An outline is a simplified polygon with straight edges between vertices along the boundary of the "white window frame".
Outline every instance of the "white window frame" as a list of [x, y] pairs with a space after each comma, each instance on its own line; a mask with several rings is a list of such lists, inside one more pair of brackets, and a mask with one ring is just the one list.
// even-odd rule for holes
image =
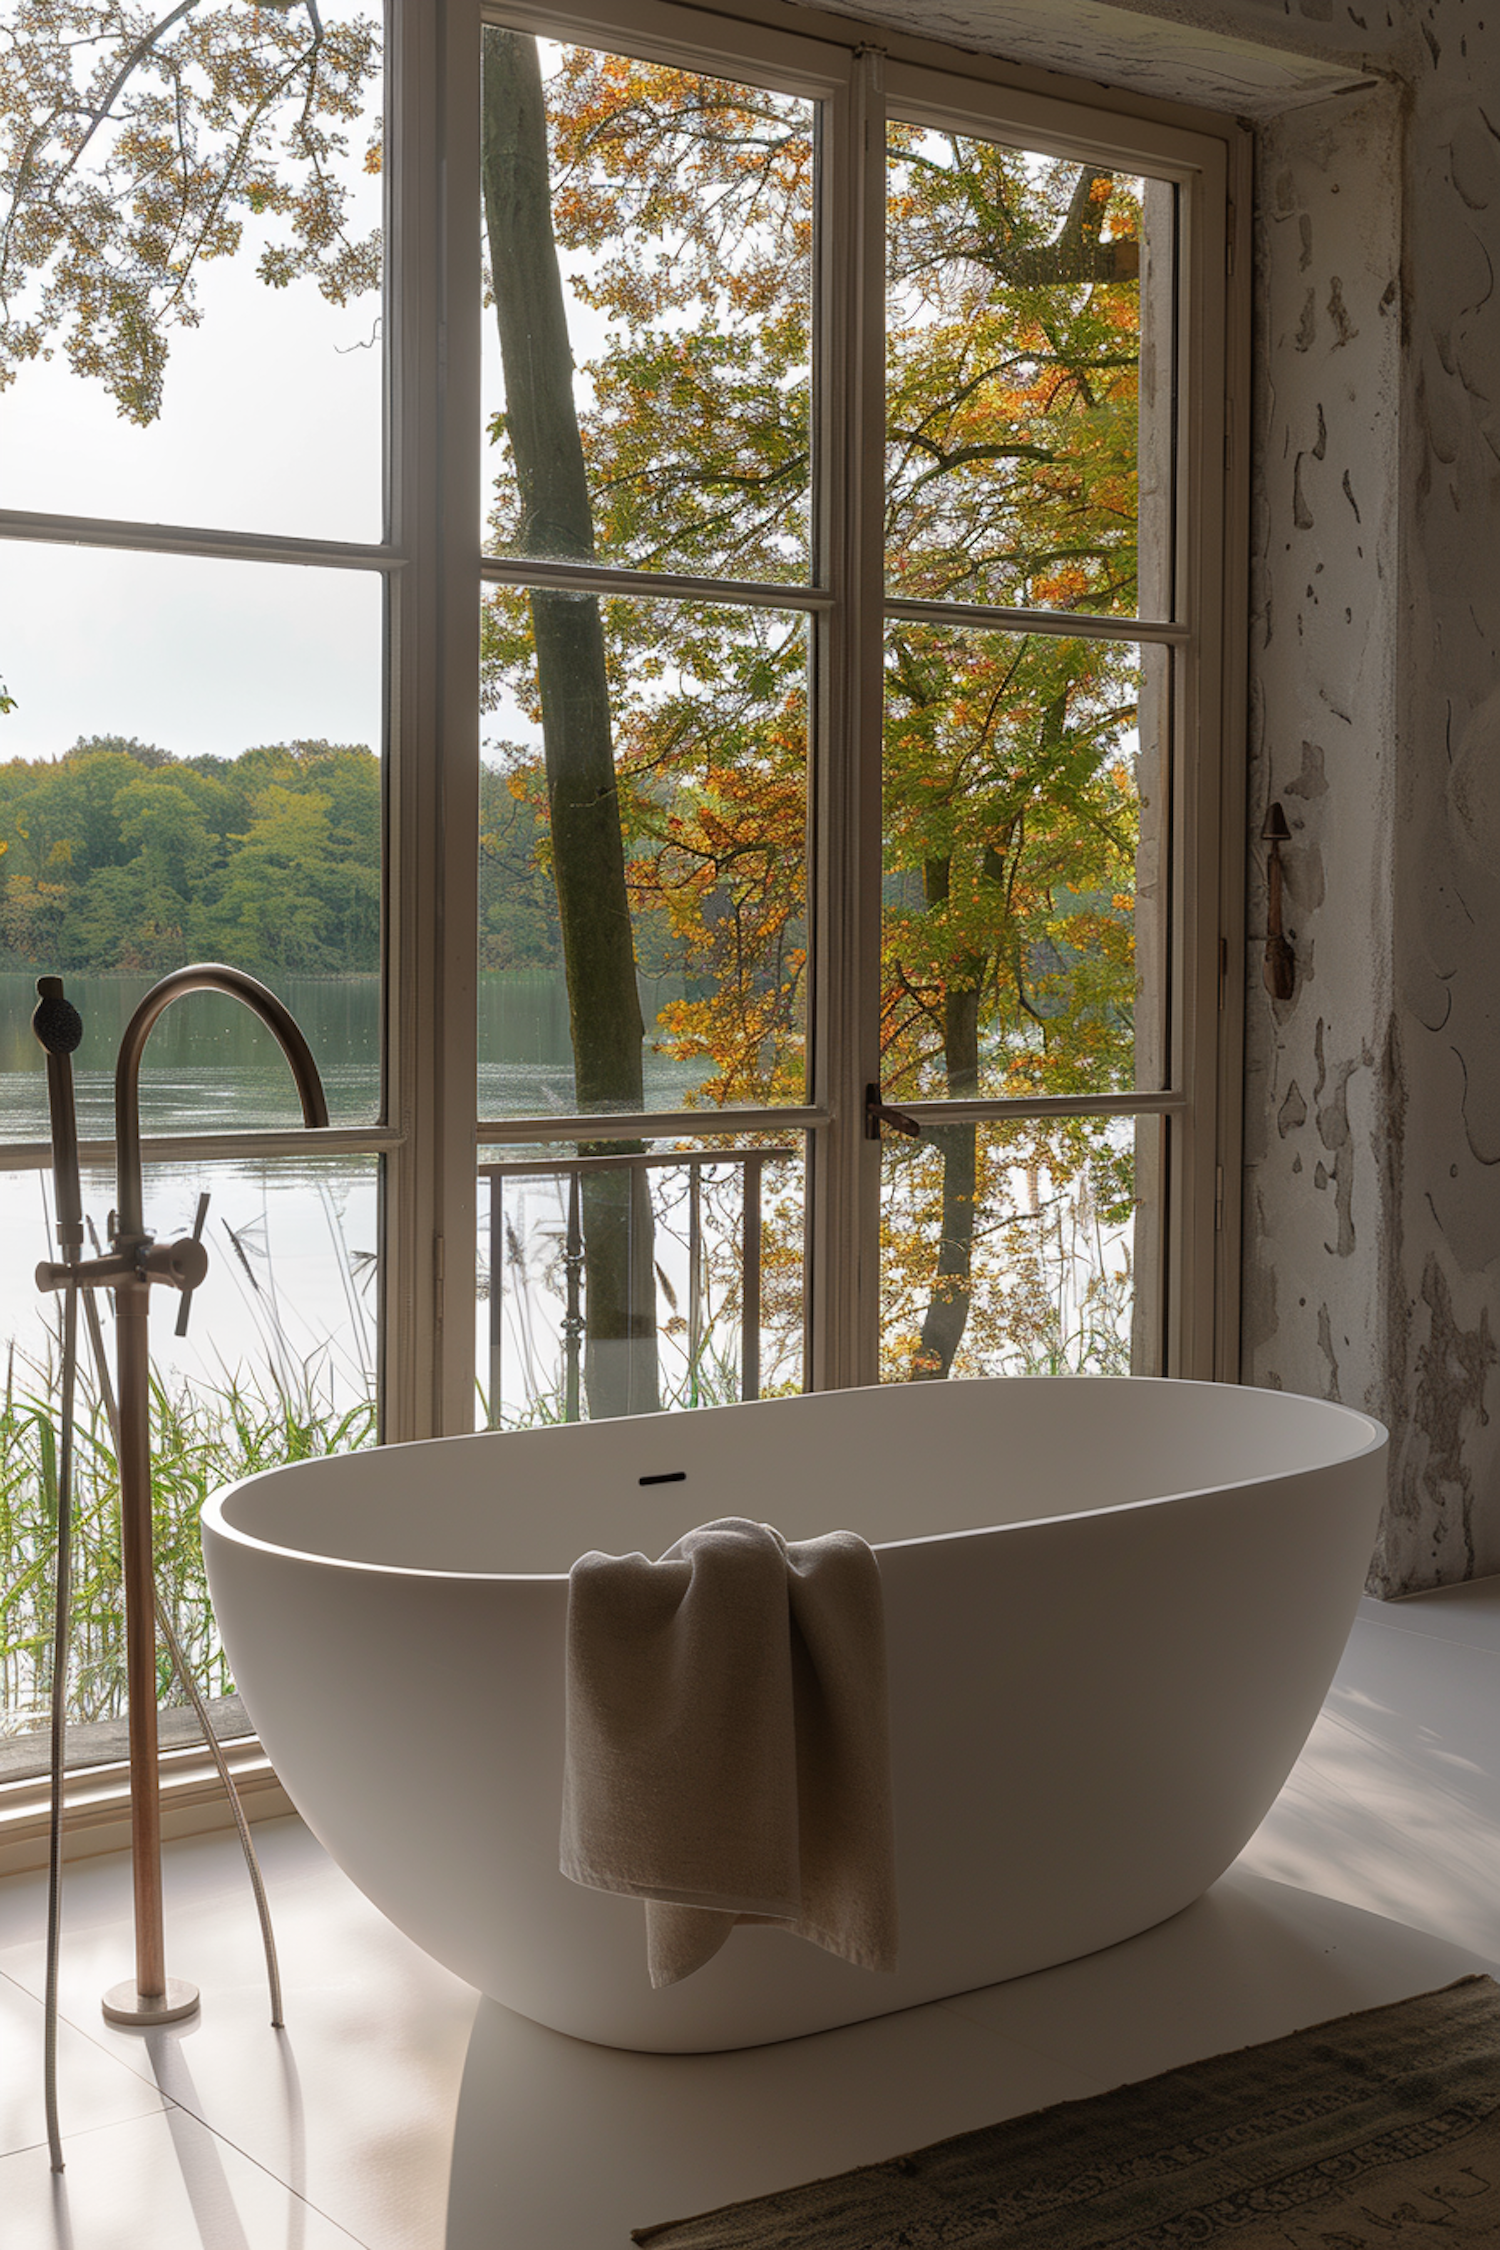
[[829, 535], [818, 593], [776, 601], [812, 611], [826, 634], [819, 723], [834, 752], [818, 762], [812, 811], [816, 850], [812, 1103], [794, 1108], [646, 1114], [613, 1120], [620, 1133], [677, 1137], [735, 1128], [807, 1131], [811, 1148], [807, 1383], [821, 1389], [877, 1380], [879, 1149], [862, 1136], [864, 1088], [877, 1078], [881, 731], [882, 220], [878, 170], [848, 163], [886, 101], [901, 114], [1166, 177], [1178, 184], [1179, 421], [1176, 616], [1124, 635], [1115, 621], [1069, 618], [1069, 631], [1167, 643], [1175, 649], [1170, 1060], [1165, 1090], [1143, 1095], [911, 1105], [917, 1112], [990, 1121], [1059, 1113], [1161, 1115], [1168, 1140], [1162, 1371], [1232, 1381], [1237, 1375], [1237, 1194], [1241, 1025], [1236, 964], [1242, 899], [1248, 314], [1248, 134], [1231, 120], [1054, 78], [951, 50], [766, 0], [732, 0], [711, 13], [656, 0], [581, 0], [575, 5], [447, 0], [431, 51], [411, 63], [443, 70], [439, 122], [413, 121], [406, 145], [440, 146], [447, 210], [425, 203], [429, 178], [403, 188], [444, 278], [445, 304], [422, 306], [430, 389], [408, 388], [405, 451], [448, 510], [400, 590], [436, 627], [437, 649], [415, 617], [397, 669], [426, 682], [427, 710], [405, 730], [418, 746], [397, 783], [416, 858], [393, 864], [396, 889], [417, 911], [394, 914], [398, 1042], [408, 1123], [393, 1157], [392, 1365], [404, 1373], [386, 1408], [392, 1436], [473, 1426], [476, 1146], [597, 1136], [598, 1119], [475, 1119], [479, 580], [718, 593], [718, 583], [573, 566], [481, 565], [478, 81], [482, 21], [767, 82], [829, 103], [823, 222], [832, 266], [823, 317], [822, 433]]
[[[1059, 78], [931, 43], [769, 0], [720, 0], [713, 12], [649, 0], [483, 7], [480, 0], [391, 0], [387, 42], [387, 518], [385, 538], [367, 545], [0, 510], [0, 538], [375, 572], [384, 580], [388, 610], [386, 769], [386, 1056], [379, 1120], [319, 1136], [327, 1151], [382, 1157], [381, 1435], [406, 1440], [473, 1427], [475, 1354], [478, 739], [480, 527], [478, 44], [482, 19], [758, 78], [830, 102], [833, 148], [858, 146], [882, 101], [964, 130], [997, 129], [1179, 183], [1181, 304], [1179, 627], [1143, 636], [1177, 643], [1171, 1077], [1163, 1094], [912, 1106], [954, 1117], [1019, 1118], [1051, 1112], [1161, 1113], [1170, 1135], [1165, 1372], [1236, 1380], [1242, 1007], [1238, 969], [1242, 918], [1248, 425], [1249, 133], [1230, 119]], [[829, 465], [827, 594], [799, 603], [829, 620], [822, 729], [843, 751], [820, 762], [813, 813], [817, 855], [813, 1102], [798, 1108], [654, 1114], [616, 1124], [659, 1136], [762, 1126], [810, 1134], [814, 1219], [809, 1236], [809, 1386], [875, 1381], [879, 1279], [872, 1269], [880, 1154], [861, 1134], [864, 1087], [877, 1077], [882, 561], [879, 553], [881, 216], [875, 179], [836, 159], [826, 169], [825, 241], [840, 248], [824, 315], [823, 451]], [[292, 1129], [146, 1141], [145, 1158], [300, 1155], [306, 1142]], [[570, 1138], [565, 1119], [487, 1121], [485, 1143]], [[5, 1169], [45, 1167], [47, 1144], [9, 1143], [0, 1153]], [[653, 574], [639, 583], [664, 593], [689, 587]], [[88, 1143], [84, 1161], [107, 1162], [109, 1143]], [[584, 574], [627, 589], [630, 573]]]

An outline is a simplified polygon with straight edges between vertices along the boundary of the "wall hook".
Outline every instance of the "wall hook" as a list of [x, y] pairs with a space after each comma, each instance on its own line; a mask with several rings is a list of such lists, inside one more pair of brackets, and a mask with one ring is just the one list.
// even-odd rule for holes
[[1280, 801], [1273, 801], [1267, 811], [1260, 836], [1269, 846], [1267, 864], [1268, 896], [1267, 932], [1263, 973], [1266, 988], [1276, 1000], [1287, 1001], [1294, 996], [1296, 977], [1295, 955], [1283, 928], [1283, 873], [1280, 846], [1290, 840], [1291, 833]]

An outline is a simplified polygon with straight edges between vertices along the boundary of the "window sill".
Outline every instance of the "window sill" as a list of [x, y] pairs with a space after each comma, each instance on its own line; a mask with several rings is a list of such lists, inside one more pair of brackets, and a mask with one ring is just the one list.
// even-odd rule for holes
[[[70, 1772], [64, 1787], [63, 1852], [69, 1861], [127, 1848], [130, 1840], [129, 1769], [126, 1759]], [[232, 1812], [208, 1752], [199, 1743], [165, 1751], [160, 1758], [162, 1834], [175, 1839], [233, 1825]], [[46, 1867], [49, 1847], [50, 1783], [46, 1776], [0, 1785], [0, 1876]], [[222, 1745], [248, 1821], [265, 1820], [295, 1811], [257, 1737], [250, 1735]]]

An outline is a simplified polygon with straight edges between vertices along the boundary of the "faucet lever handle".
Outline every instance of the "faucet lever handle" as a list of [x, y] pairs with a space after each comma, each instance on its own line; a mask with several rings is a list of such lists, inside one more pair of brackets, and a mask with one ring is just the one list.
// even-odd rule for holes
[[208, 1253], [203, 1249], [201, 1240], [211, 1199], [206, 1190], [199, 1194], [195, 1218], [191, 1237], [171, 1247], [184, 1255], [191, 1249], [196, 1249], [197, 1261], [202, 1261], [195, 1279], [177, 1284], [183, 1291], [174, 1332], [177, 1337], [184, 1337], [188, 1329], [193, 1294], [206, 1274], [208, 1266]]

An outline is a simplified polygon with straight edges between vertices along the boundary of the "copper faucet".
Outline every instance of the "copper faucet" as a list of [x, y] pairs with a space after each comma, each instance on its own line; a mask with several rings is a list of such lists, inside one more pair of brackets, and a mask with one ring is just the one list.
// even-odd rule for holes
[[[272, 1030], [291, 1068], [306, 1126], [325, 1127], [329, 1116], [319, 1074], [306, 1040], [285, 1006], [257, 978], [222, 964], [195, 964], [171, 973], [154, 985], [134, 1011], [121, 1038], [115, 1076], [117, 1196], [107, 1255], [80, 1262], [76, 1242], [63, 1237], [64, 1262], [39, 1264], [35, 1277], [40, 1290], [108, 1286], [116, 1293], [118, 1452], [125, 1612], [136, 1968], [134, 1977], [109, 1989], [102, 2003], [108, 2020], [143, 2027], [191, 2015], [199, 2003], [196, 1987], [166, 1975], [163, 1937], [157, 1721], [156, 1600], [152, 1546], [149, 1428], [149, 1295], [153, 1282], [191, 1293], [208, 1272], [208, 1253], [194, 1236], [158, 1245], [145, 1228], [138, 1083], [143, 1050], [153, 1026], [170, 1003], [193, 990], [222, 992], [246, 1004]], [[53, 1159], [59, 1217], [77, 1223], [78, 1145], [70, 1098], [53, 1104]], [[60, 980], [38, 980], [45, 1005], [62, 1003]]]

